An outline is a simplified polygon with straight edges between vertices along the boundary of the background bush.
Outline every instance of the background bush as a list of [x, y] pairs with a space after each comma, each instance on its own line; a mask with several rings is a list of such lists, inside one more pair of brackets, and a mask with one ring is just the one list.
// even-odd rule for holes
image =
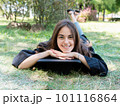
[[97, 14], [97, 10], [92, 10], [91, 7], [88, 7], [88, 8], [81, 10], [81, 13], [79, 17], [78, 16], [78, 21], [81, 22], [85, 22], [86, 20], [89, 21], [97, 21], [98, 20], [96, 16]]

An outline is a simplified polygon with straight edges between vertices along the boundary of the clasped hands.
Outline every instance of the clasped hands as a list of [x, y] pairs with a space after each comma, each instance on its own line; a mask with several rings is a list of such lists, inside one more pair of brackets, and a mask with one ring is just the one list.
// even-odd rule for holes
[[58, 58], [64, 60], [68, 59], [69, 60], [76, 58], [78, 58], [78, 53], [76, 52], [61, 52], [57, 50], [51, 49], [49, 50], [48, 51], [49, 55], [53, 57]]

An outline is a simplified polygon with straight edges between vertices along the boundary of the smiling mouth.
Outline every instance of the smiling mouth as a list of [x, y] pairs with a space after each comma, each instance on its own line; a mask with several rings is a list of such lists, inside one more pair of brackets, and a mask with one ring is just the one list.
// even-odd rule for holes
[[70, 45], [68, 46], [66, 46], [62, 45], [62, 47], [67, 49], [71, 47]]

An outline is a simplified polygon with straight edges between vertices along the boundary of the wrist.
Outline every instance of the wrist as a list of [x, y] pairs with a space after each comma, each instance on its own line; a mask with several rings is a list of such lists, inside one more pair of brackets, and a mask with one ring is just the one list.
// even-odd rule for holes
[[48, 51], [45, 51], [46, 57], [50, 55], [50, 50], [46, 50]]
[[78, 59], [80, 59], [78, 57], [79, 53], [75, 52], [75, 53], [74, 57]]
[[75, 53], [75, 58], [79, 59], [80, 60], [83, 58], [83, 57], [84, 56], [79, 53]]

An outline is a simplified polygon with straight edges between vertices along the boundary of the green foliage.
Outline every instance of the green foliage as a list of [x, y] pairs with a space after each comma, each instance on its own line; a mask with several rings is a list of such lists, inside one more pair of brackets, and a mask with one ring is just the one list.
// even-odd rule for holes
[[41, 25], [46, 27], [48, 24], [55, 23], [64, 18], [67, 18], [67, 14], [66, 11], [67, 9], [72, 7], [72, 9], [75, 5], [75, 2], [71, 0], [67, 1], [63, 0], [34, 0], [33, 3], [32, 8], [33, 6], [34, 12], [34, 16], [35, 14], [34, 18], [35, 22]]
[[34, 17], [34, 20], [36, 24], [40, 24], [43, 27], [47, 27], [48, 24], [55, 23], [64, 18], [68, 18], [66, 10], [70, 8], [74, 9], [78, 9], [79, 6], [79, 10], [82, 5], [82, 9], [84, 9], [91, 6], [92, 10], [97, 10], [98, 15], [100, 13], [98, 12], [103, 12], [103, 18], [105, 15], [105, 10], [109, 11], [111, 14], [111, 12], [115, 12], [115, 13], [119, 11], [120, 9], [120, 0], [1, 0], [0, 7], [0, 9], [3, 13], [5, 17], [6, 15], [6, 19], [10, 19], [11, 20], [16, 21], [18, 16], [22, 17], [23, 18], [19, 21], [23, 21], [24, 19], [24, 17], [29, 17], [30, 15], [31, 10]]
[[[19, 16], [23, 17], [22, 21], [24, 18], [24, 17], [29, 15], [28, 11], [29, 13], [29, 8], [30, 0], [21, 0], [23, 1], [19, 0], [3, 0], [1, 1], [2, 5], [0, 5], [1, 11], [2, 9], [3, 14], [6, 18], [7, 19], [11, 18], [9, 19], [12, 20], [16, 21], [16, 17]], [[14, 16], [14, 20], [13, 18]]]

